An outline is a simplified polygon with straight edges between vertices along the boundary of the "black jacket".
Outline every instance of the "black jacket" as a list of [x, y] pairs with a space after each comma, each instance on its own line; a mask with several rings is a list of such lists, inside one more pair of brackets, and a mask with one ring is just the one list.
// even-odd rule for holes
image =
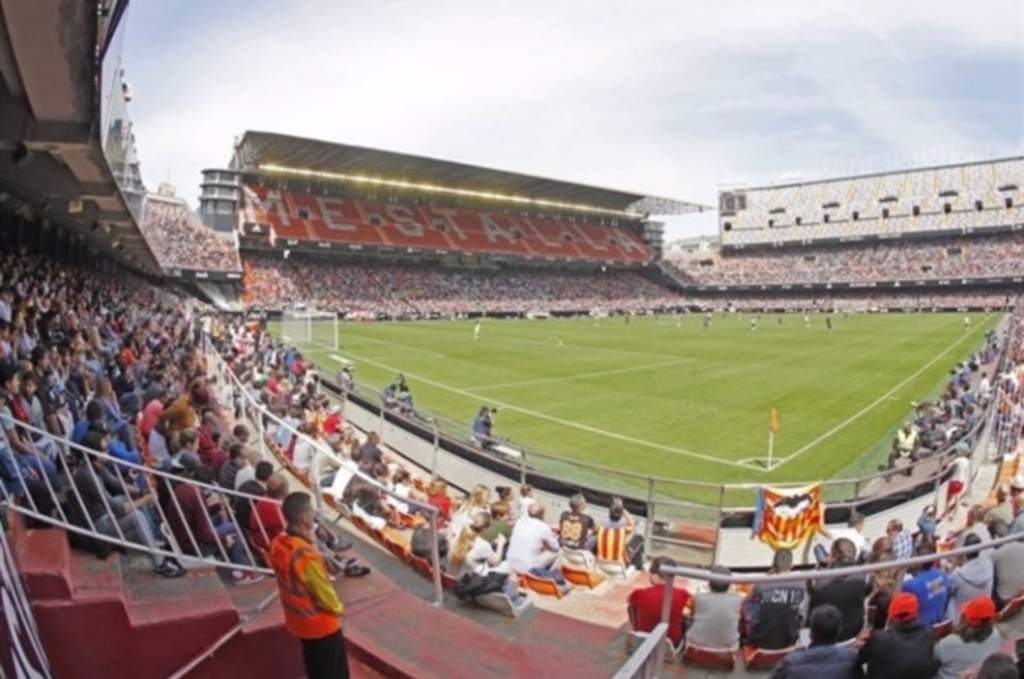
[[934, 656], [935, 640], [933, 631], [930, 627], [917, 623], [907, 625], [900, 624], [886, 630], [875, 630], [859, 654], [859, 661], [866, 664], [866, 679], [931, 679], [937, 670], [937, 663]]

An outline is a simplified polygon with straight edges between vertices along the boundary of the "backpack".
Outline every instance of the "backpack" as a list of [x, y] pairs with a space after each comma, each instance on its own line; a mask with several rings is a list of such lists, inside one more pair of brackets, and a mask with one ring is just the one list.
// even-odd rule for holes
[[453, 589], [454, 594], [460, 599], [473, 599], [477, 596], [490, 593], [503, 591], [508, 575], [504, 573], [491, 572], [483, 576], [471, 573], [464, 574], [455, 585]]

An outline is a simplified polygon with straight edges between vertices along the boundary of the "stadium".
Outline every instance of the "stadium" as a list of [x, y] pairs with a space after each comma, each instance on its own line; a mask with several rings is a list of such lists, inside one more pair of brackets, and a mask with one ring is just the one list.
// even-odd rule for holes
[[[998, 677], [985, 666], [1019, 662], [1024, 625], [1024, 471], [1021, 467], [1024, 249], [1024, 157], [1019, 150], [890, 169], [719, 185], [715, 200], [662, 196], [286, 132], [252, 130], [239, 119], [199, 177], [196, 207], [166, 181], [152, 192], [143, 179], [123, 45], [128, 1], [46, 1], [0, 6], [0, 259], [0, 380], [3, 633], [2, 676], [27, 677], [719, 677], [800, 676], [795, 667], [849, 666], [845, 676], [908, 676], [909, 668], [882, 670], [885, 652], [913, 658], [921, 677]], [[313, 646], [337, 639], [345, 669], [314, 675]], [[713, 215], [715, 233], [679, 239], [674, 224]], [[927, 646], [898, 646], [905, 631]]]

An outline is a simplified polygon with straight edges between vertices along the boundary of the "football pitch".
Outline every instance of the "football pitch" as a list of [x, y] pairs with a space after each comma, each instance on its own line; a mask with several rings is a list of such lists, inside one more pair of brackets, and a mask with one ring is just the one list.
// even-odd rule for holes
[[[309, 347], [305, 352], [326, 374], [335, 374], [342, 358], [355, 363], [357, 382], [379, 389], [404, 373], [418, 408], [470, 426], [482, 405], [498, 408], [494, 432], [518, 445], [566, 458], [643, 474], [714, 483], [810, 481], [867, 474], [884, 458], [895, 430], [912, 411], [911, 403], [932, 397], [941, 389], [950, 368], [983, 344], [985, 331], [996, 326], [1002, 315], [972, 314], [970, 329], [964, 330], [962, 314], [833, 315], [833, 330], [827, 330], [824, 315], [813, 315], [808, 328], [800, 314], [761, 315], [756, 331], [751, 329], [751, 315], [716, 315], [706, 330], [701, 315], [640, 317], [627, 324], [624, 319], [483, 320], [479, 339], [474, 341], [472, 321], [341, 323], [338, 351]], [[593, 481], [593, 472], [573, 465], [530, 458], [533, 465]], [[771, 470], [766, 465], [772, 407], [779, 413]]]

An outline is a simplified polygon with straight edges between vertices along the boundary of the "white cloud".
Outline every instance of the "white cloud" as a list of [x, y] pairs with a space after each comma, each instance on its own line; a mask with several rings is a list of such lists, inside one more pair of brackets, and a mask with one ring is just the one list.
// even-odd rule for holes
[[[970, 68], [994, 61], [1020, 64], [1022, 32], [1019, 0], [861, 0], [694, 1], [664, 0], [631, 3], [540, 0], [459, 0], [348, 2], [298, 0], [285, 12], [271, 2], [191, 3], [155, 2], [134, 4], [129, 18], [126, 68], [137, 96], [133, 109], [147, 182], [161, 181], [170, 167], [182, 195], [195, 197], [200, 168], [223, 165], [230, 158], [232, 138], [248, 129], [262, 129], [444, 158], [714, 204], [719, 181], [763, 183], [784, 173], [883, 165], [892, 157], [917, 158], [955, 148], [1020, 150], [1021, 124], [1011, 120], [980, 133], [969, 102], [959, 92], [937, 93], [930, 68], [938, 58]], [[1022, 117], [1019, 80], [990, 95]], [[699, 230], [714, 229], [714, 219], [707, 214], [685, 221]]]

